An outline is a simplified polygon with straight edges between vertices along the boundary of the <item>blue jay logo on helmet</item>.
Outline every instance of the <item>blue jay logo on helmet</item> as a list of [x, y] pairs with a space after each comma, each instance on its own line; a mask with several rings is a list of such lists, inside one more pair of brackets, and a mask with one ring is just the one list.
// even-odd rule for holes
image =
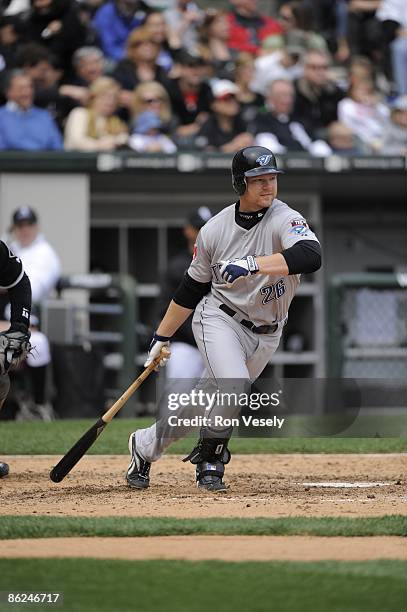
[[260, 164], [260, 166], [268, 166], [272, 158], [272, 155], [266, 154], [268, 155], [262, 155], [256, 159], [256, 163]]

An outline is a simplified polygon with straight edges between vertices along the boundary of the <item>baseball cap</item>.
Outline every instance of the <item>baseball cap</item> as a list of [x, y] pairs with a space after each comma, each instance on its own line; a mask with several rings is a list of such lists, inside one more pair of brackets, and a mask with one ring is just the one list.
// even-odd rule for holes
[[394, 100], [391, 102], [390, 107], [393, 110], [403, 110], [401, 111], [407, 110], [407, 94], [406, 94], [399, 96]]
[[222, 98], [229, 95], [235, 95], [239, 90], [236, 84], [229, 80], [225, 79], [217, 79], [211, 82], [211, 87], [212, 93], [215, 98]]
[[205, 224], [212, 216], [211, 210], [207, 206], [202, 206], [193, 212], [188, 218], [188, 223], [193, 227], [197, 229], [201, 229]]
[[13, 225], [17, 225], [23, 222], [33, 224], [37, 223], [38, 219], [36, 212], [32, 208], [25, 205], [20, 207], [14, 212], [12, 217]]
[[287, 32], [285, 39], [285, 45], [286, 51], [290, 54], [297, 55], [301, 55], [308, 47], [307, 32], [302, 30], [296, 29], [291, 31]]
[[182, 49], [175, 54], [175, 58], [176, 62], [182, 65], [191, 66], [202, 66], [207, 63], [204, 57], [199, 53], [193, 53], [184, 49]]

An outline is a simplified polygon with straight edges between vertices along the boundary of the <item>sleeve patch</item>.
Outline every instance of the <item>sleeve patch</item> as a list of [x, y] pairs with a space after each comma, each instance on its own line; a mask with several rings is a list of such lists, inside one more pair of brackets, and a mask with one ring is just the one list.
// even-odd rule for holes
[[303, 218], [297, 218], [292, 220], [291, 221], [291, 228], [289, 233], [291, 234], [298, 235], [306, 235], [309, 229], [309, 227], [305, 219]]

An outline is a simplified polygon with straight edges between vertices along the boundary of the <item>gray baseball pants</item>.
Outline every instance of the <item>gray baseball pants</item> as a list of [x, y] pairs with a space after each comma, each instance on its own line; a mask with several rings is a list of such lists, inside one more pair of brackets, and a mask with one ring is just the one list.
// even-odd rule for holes
[[[247, 390], [248, 384], [256, 380], [270, 360], [278, 346], [282, 332], [284, 321], [273, 334], [256, 334], [242, 325], [219, 308], [219, 304], [212, 295], [204, 297], [196, 308], [193, 318], [193, 331], [196, 342], [205, 364], [204, 380], [213, 381], [217, 379], [233, 379], [233, 387], [237, 392]], [[156, 422], [152, 426], [137, 431], [136, 436], [137, 449], [146, 461], [153, 462], [159, 459], [166, 448], [182, 436], [178, 427], [176, 435], [172, 435], [170, 429], [164, 432], [160, 426], [158, 435]], [[185, 435], [191, 432], [190, 428], [185, 430]], [[176, 413], [181, 416], [179, 409]]]

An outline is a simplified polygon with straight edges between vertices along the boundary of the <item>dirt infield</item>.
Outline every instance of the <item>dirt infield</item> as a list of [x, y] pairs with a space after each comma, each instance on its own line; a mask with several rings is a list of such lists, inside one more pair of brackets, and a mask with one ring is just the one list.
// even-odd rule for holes
[[124, 456], [85, 456], [68, 477], [59, 485], [49, 481], [49, 470], [60, 458], [45, 456], [13, 456], [4, 458], [10, 465], [10, 476], [0, 481], [1, 506], [0, 514], [6, 515], [32, 514], [78, 516], [122, 516], [224, 517], [341, 516], [377, 516], [393, 514], [407, 515], [407, 454], [335, 455], [234, 455], [231, 463], [227, 467], [227, 481], [230, 486], [228, 493], [214, 495], [198, 491], [194, 485], [193, 466], [181, 462], [178, 456], [166, 456], [151, 468], [152, 484], [148, 491], [129, 490], [123, 477], [129, 460]]
[[112, 538], [62, 538], [32, 539], [29, 543], [29, 553], [27, 549], [27, 540], [6, 540], [1, 543], [0, 557], [27, 557], [27, 551], [30, 557], [89, 557], [107, 559], [126, 559], [131, 560], [154, 559], [167, 559], [243, 561], [295, 560], [308, 561], [330, 560], [351, 561], [361, 561], [377, 559], [407, 559], [407, 548], [405, 538], [399, 537], [359, 537], [345, 538], [341, 537], [269, 536], [167, 536], [162, 537]]

